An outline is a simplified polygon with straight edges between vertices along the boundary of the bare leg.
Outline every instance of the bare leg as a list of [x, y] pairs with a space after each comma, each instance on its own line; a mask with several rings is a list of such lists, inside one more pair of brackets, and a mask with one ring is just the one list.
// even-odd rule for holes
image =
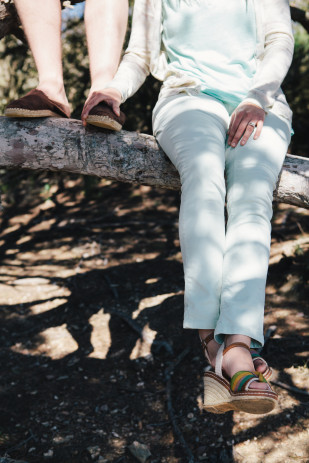
[[42, 91], [51, 99], [66, 106], [69, 115], [69, 107], [67, 98], [64, 90], [62, 64], [61, 31], [61, 9], [59, 0], [15, 0], [15, 4], [25, 32], [31, 50], [34, 58], [38, 73], [39, 81], [38, 89]]
[[128, 15], [128, 0], [87, 0], [85, 10], [85, 22], [90, 63], [91, 85], [90, 91], [82, 115], [82, 119], [85, 120], [91, 108], [104, 99], [103, 90], [105, 86], [114, 76], [118, 67], [124, 39], [125, 35]]

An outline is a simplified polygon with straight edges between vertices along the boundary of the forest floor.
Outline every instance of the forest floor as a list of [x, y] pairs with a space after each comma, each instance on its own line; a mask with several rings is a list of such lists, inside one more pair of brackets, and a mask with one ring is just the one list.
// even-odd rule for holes
[[[284, 463], [309, 461], [308, 355], [309, 347], [308, 315], [309, 235], [308, 212], [303, 209], [281, 204], [275, 207], [271, 255], [266, 297], [265, 328], [277, 326], [263, 353], [274, 370], [274, 389], [279, 395], [278, 407], [268, 415], [251, 415], [242, 413], [210, 414], [202, 410], [202, 371], [207, 365], [200, 349], [196, 332], [182, 329], [183, 307], [183, 272], [178, 236], [179, 193], [67, 175], [7, 171], [1, 174], [3, 209], [1, 216], [0, 253], [0, 338], [1, 342], [0, 421], [0, 462], [8, 461], [5, 457], [29, 463], [85, 463], [93, 461], [100, 463], [133, 463], [137, 461], [128, 447], [135, 441], [146, 446], [151, 453], [147, 463], [184, 463], [190, 461], [190, 451], [194, 462]], [[177, 425], [185, 443], [174, 432], [168, 405], [173, 407]], [[277, 386], [282, 382], [288, 389]]]

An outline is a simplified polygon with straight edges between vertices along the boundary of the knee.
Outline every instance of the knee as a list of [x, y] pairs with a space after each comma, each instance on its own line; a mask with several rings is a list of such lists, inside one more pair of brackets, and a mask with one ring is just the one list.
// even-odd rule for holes
[[180, 174], [182, 187], [182, 194], [185, 195], [190, 194], [193, 200], [204, 201], [206, 205], [224, 205], [226, 192], [225, 182], [223, 172], [220, 174], [214, 170], [210, 169], [204, 169], [198, 164], [191, 163], [181, 170]]

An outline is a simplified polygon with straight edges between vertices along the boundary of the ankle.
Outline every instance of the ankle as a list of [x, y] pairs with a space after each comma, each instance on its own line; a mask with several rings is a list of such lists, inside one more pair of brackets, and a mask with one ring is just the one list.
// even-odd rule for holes
[[91, 85], [90, 92], [100, 91], [105, 88], [106, 84], [107, 84], [113, 79], [115, 72], [114, 70], [110, 69], [101, 69], [91, 73]]
[[[249, 350], [244, 347], [238, 346], [227, 351], [223, 358], [223, 368], [227, 375], [231, 377], [236, 373], [240, 371], [249, 371], [253, 373], [255, 371], [251, 355]], [[235, 343], [240, 343], [244, 344], [250, 348], [251, 339], [249, 337], [242, 335], [227, 335], [225, 341], [226, 348]]]
[[41, 80], [38, 85], [37, 89], [42, 91], [51, 99], [68, 106], [68, 102], [65, 91], [63, 81], [51, 80]]
[[251, 344], [251, 338], [247, 336], [243, 335], [234, 334], [230, 334], [225, 336], [225, 346], [227, 347], [234, 343], [240, 343], [246, 344], [249, 348]]

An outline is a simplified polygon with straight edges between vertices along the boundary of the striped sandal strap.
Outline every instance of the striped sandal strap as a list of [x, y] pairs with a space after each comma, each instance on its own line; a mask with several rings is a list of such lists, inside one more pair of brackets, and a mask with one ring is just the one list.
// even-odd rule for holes
[[264, 378], [263, 374], [258, 372], [252, 373], [248, 371], [240, 371], [233, 375], [232, 379], [231, 377], [230, 387], [233, 393], [248, 391], [249, 387], [252, 382], [260, 382], [267, 383], [266, 379]]

